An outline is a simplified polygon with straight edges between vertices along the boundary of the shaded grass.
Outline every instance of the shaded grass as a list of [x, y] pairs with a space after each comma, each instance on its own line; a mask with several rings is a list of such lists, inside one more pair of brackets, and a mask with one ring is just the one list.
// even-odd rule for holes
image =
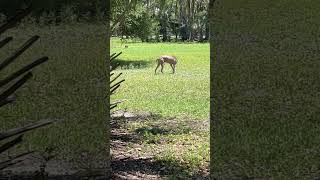
[[148, 67], [151, 63], [150, 61], [140, 60], [133, 60], [133, 61], [118, 59], [116, 59], [111, 62], [112, 67], [113, 66], [117, 66], [120, 69], [139, 69]]
[[314, 179], [320, 176], [319, 145], [319, 114], [317, 108], [320, 104], [319, 97], [319, 64], [318, 57], [320, 52], [316, 34], [319, 34], [319, 5], [311, 1], [303, 3], [298, 1], [243, 1], [223, 1], [215, 5], [214, 16], [213, 41], [216, 53], [214, 57], [219, 61], [219, 65], [215, 65], [214, 86], [214, 94], [216, 102], [215, 118], [217, 122], [217, 128], [211, 151], [214, 152], [212, 157], [214, 177], [218, 178], [245, 177], [270, 177], [274, 179]]
[[[130, 156], [136, 157], [140, 157], [143, 161], [147, 156], [153, 163], [151, 167], [149, 160], [146, 164], [136, 165], [140, 167], [133, 172], [144, 172], [151, 171], [156, 174], [160, 173], [161, 176], [167, 179], [188, 179], [192, 177], [208, 177], [208, 171], [209, 150], [208, 133], [208, 121], [204, 122], [200, 120], [183, 119], [160, 117], [156, 118], [131, 119], [118, 119], [113, 126], [113, 131], [117, 131], [126, 132], [126, 135], [122, 134], [121, 137], [116, 135], [111, 138], [114, 140], [119, 140], [128, 143], [123, 153], [130, 152]], [[131, 172], [129, 169], [124, 168], [123, 171]], [[127, 167], [125, 159], [123, 163], [125, 167]]]
[[[93, 157], [100, 161], [105, 155], [107, 145], [104, 140], [106, 136], [104, 127], [105, 121], [103, 110], [104, 105], [103, 100], [105, 93], [104, 82], [105, 84], [103, 62], [105, 55], [105, 42], [100, 38], [105, 36], [103, 32], [103, 26], [81, 24], [72, 26], [48, 27], [39, 28], [33, 27], [20, 27], [10, 30], [5, 36], [13, 36], [15, 40], [5, 48], [1, 49], [0, 56], [2, 60], [4, 58], [32, 35], [37, 34], [42, 38], [37, 42], [28, 51], [18, 58], [16, 63], [5, 70], [7, 72], [11, 71], [40, 57], [45, 55], [49, 57], [49, 62], [40, 67], [36, 68], [33, 78], [16, 93], [17, 97], [17, 102], [0, 109], [1, 119], [1, 130], [7, 129], [24, 124], [42, 119], [59, 119], [59, 121], [52, 126], [27, 134], [26, 142], [30, 143], [31, 148], [42, 151], [46, 147], [56, 147], [55, 151], [61, 156], [74, 160], [84, 158], [80, 156], [82, 152], [88, 152]], [[6, 74], [1, 74], [2, 79]]]

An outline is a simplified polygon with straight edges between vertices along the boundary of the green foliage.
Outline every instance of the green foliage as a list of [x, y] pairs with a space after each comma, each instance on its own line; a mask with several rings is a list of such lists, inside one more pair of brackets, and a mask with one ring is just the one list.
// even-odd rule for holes
[[136, 7], [135, 11], [131, 11], [127, 17], [128, 17], [124, 24], [126, 35], [139, 38], [144, 42], [144, 41], [148, 41], [151, 35], [153, 34], [157, 24], [153, 18], [151, 18], [151, 15], [148, 10], [141, 6], [137, 6], [139, 7]]
[[149, 36], [158, 41], [160, 41], [160, 34], [162, 37], [162, 41], [170, 41], [174, 35], [176, 42], [180, 36], [184, 40], [198, 40], [202, 41], [204, 36], [208, 37], [208, 32], [204, 29], [208, 27], [207, 12], [208, 0], [193, 0], [189, 1], [181, 0], [163, 0], [159, 1], [157, 0], [139, 1], [130, 4], [131, 0], [123, 1], [116, 0], [112, 2], [112, 14], [113, 12], [112, 20], [113, 24], [119, 23], [119, 27], [115, 27], [116, 29], [114, 34], [119, 36], [121, 35], [139, 37], [142, 41], [146, 41], [146, 37]]
[[[208, 40], [208, 29], [207, 12], [208, 0], [147, 0], [113, 0], [111, 3], [111, 24], [115, 26], [114, 35], [135, 37], [139, 38], [143, 41], [148, 41], [153, 40], [160, 41], [162, 35], [162, 41], [171, 41], [172, 35], [177, 42], [179, 39], [192, 41], [197, 40], [202, 41], [204, 36]], [[6, 17], [10, 17], [20, 9], [24, 7], [32, 5], [33, 9], [33, 13], [34, 23], [42, 25], [81, 22], [105, 22], [106, 15], [105, 11], [108, 4], [106, 0], [93, 0], [89, 1], [83, 0], [50, 0], [46, 1], [40, 0], [2, 0], [0, 3], [0, 14], [4, 14]]]
[[[0, 14], [3, 14], [9, 17], [16, 13], [19, 9], [24, 8], [28, 6], [32, 6], [33, 10], [33, 16], [36, 17], [37, 23], [38, 23], [40, 17], [43, 19], [47, 18], [45, 14], [52, 14], [56, 18], [54, 22], [59, 21], [57, 22], [64, 21], [65, 18], [70, 18], [70, 13], [69, 16], [65, 16], [65, 10], [68, 13], [72, 12], [71, 16], [78, 21], [87, 18], [86, 20], [87, 22], [95, 20], [103, 20], [104, 13], [108, 4], [107, 1], [101, 0], [93, 0], [89, 1], [81, 0], [45, 0], [47, 1], [39, 0], [23, 0], [25, 1], [17, 0], [2, 0], [0, 3]], [[51, 20], [50, 23], [54, 23]], [[70, 20], [65, 20], [68, 22]], [[70, 12], [70, 8], [72, 9]], [[44, 20], [47, 21], [49, 20]]]

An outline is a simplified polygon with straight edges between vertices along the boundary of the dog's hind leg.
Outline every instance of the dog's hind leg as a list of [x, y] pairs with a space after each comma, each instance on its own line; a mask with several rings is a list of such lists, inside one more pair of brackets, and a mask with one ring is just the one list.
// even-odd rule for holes
[[160, 63], [160, 59], [156, 59], [157, 67], [155, 69], [155, 75], [157, 71], [158, 67], [159, 68], [161, 61]]
[[158, 68], [160, 66], [159, 62], [155, 70], [155, 75]]

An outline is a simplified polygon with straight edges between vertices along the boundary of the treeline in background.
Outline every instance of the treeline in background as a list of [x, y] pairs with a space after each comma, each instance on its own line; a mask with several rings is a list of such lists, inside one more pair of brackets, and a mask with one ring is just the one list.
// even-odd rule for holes
[[[138, 38], [144, 42], [148, 42], [153, 41], [157, 42], [182, 41], [198, 41], [202, 42], [208, 40], [209, 35], [208, 16], [207, 9], [209, 0], [111, 0], [112, 13], [111, 20], [112, 34], [123, 39], [132, 38]], [[4, 22], [15, 14], [21, 9], [31, 5], [34, 9], [33, 14], [26, 19], [28, 25], [42, 26], [45, 25], [60, 25], [74, 23], [105, 23], [106, 15], [106, 9], [109, 1], [105, 0], [41, 0], [11, 0], [9, 1], [0, 1], [0, 22]]]
[[20, 10], [27, 7], [32, 6], [33, 10], [32, 15], [28, 19], [32, 24], [41, 25], [59, 25], [64, 23], [79, 22], [92, 22], [96, 23], [99, 22], [103, 22], [106, 16], [105, 11], [109, 1], [103, 0], [89, 0], [91, 1], [83, 0], [22, 0], [4, 0], [0, 2], [0, 10], [1, 16], [0, 20], [4, 21], [5, 20], [13, 16]]

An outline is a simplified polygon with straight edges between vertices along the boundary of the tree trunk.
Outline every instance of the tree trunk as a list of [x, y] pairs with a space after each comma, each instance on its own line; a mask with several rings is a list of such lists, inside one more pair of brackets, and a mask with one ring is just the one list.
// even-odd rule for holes
[[203, 42], [204, 38], [203, 40], [203, 28], [204, 27], [200, 26], [199, 35], [199, 41], [202, 42]]
[[205, 40], [209, 40], [209, 33], [210, 35], [209, 30], [209, 22], [207, 22], [205, 26]]
[[163, 34], [162, 41], [165, 42], [167, 41], [167, 31], [165, 27], [163, 30]]
[[192, 39], [192, 28], [191, 24], [189, 24], [188, 28], [188, 32], [189, 36], [188, 34], [188, 40], [191, 41]]
[[166, 42], [167, 40], [167, 23], [165, 19], [167, 17], [162, 17], [161, 29], [163, 37], [162, 38], [163, 42]]

